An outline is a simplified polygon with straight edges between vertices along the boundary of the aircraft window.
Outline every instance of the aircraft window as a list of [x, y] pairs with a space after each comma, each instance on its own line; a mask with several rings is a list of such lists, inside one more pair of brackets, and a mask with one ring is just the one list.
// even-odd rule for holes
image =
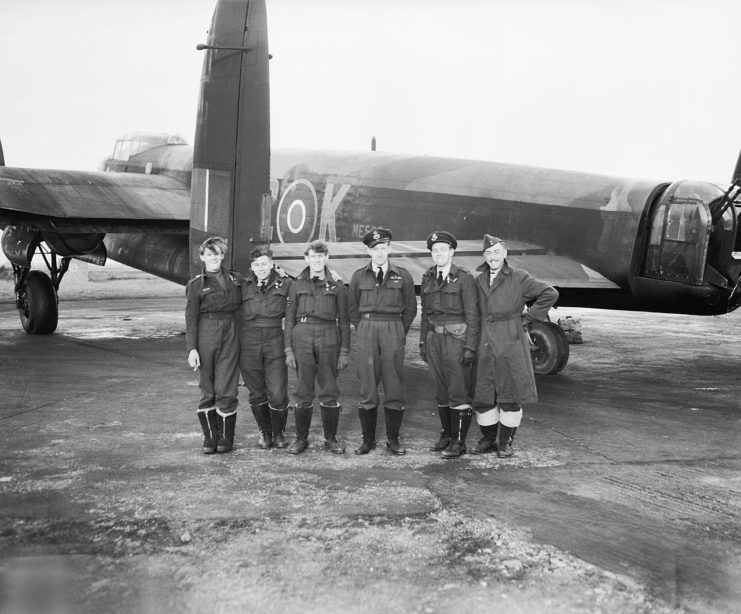
[[114, 158], [118, 160], [124, 161], [128, 160], [131, 154], [131, 141], [124, 141], [126, 140], [117, 142], [116, 151], [114, 154]]
[[179, 135], [136, 133], [129, 133], [117, 141], [114, 148], [113, 159], [123, 161], [128, 161], [130, 157], [141, 153], [156, 147], [167, 145], [187, 145], [187, 141]]
[[663, 229], [665, 210], [665, 205], [661, 204], [657, 210], [653, 219], [649, 241], [649, 245], [654, 246], [659, 246], [661, 243], [661, 237]]
[[729, 231], [733, 230], [734, 226], [734, 218], [733, 207], [729, 207], [729, 208], [725, 210], [722, 216], [723, 230]]
[[705, 209], [701, 203], [680, 203], [674, 202], [669, 205], [666, 215], [665, 230], [659, 258], [659, 271], [662, 278], [699, 283], [702, 279], [702, 268], [704, 264], [699, 244], [705, 217]]

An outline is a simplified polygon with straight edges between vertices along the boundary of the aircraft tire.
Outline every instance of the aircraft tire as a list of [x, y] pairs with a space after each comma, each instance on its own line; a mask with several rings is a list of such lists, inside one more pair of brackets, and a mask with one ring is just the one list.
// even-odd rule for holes
[[56, 291], [49, 276], [41, 271], [29, 271], [19, 297], [22, 305], [18, 310], [22, 325], [25, 331], [30, 334], [49, 334], [56, 330], [58, 322], [58, 307]]
[[568, 340], [559, 326], [551, 322], [532, 322], [530, 326], [530, 336], [534, 344], [531, 348], [531, 354], [534, 372], [539, 375], [550, 375], [560, 372], [566, 365], [569, 358], [569, 347]]

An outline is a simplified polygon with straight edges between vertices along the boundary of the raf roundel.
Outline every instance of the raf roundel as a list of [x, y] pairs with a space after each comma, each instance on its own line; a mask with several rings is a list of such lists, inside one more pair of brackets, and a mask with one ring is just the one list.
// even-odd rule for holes
[[290, 184], [283, 192], [276, 212], [277, 232], [280, 243], [291, 242], [307, 242], [311, 240], [314, 234], [318, 220], [318, 201], [316, 192], [313, 185], [307, 179], [298, 179]]

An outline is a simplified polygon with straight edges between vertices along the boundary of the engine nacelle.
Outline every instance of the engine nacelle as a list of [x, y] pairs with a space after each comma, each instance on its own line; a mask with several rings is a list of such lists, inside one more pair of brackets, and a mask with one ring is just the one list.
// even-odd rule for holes
[[72, 257], [87, 256], [86, 261], [92, 256], [95, 261], [102, 257], [102, 264], [105, 264], [107, 253], [103, 241], [106, 233], [68, 233], [60, 234], [47, 231], [42, 231], [42, 237], [51, 250], [61, 257]]
[[26, 268], [30, 268], [33, 256], [39, 244], [43, 240], [39, 231], [23, 227], [9, 226], [3, 230], [1, 242], [3, 252], [8, 260], [14, 265]]
[[105, 233], [69, 233], [61, 234], [45, 231], [40, 231], [20, 226], [8, 226], [3, 230], [1, 242], [3, 252], [12, 264], [25, 268], [30, 268], [33, 257], [40, 243], [44, 241], [53, 252], [62, 257], [75, 257], [85, 261], [103, 266], [107, 258], [107, 251], [103, 242]]

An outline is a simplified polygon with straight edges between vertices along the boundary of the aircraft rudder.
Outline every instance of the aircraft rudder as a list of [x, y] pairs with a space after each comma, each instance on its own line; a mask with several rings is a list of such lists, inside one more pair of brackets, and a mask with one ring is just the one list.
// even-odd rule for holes
[[190, 245], [191, 269], [194, 273], [200, 268], [196, 248], [207, 236], [218, 235], [226, 237], [230, 246], [225, 266], [242, 270], [248, 268], [248, 255], [253, 245], [265, 239], [263, 216], [263, 195], [269, 193], [269, 87], [266, 0], [220, 0], [216, 5], [206, 45], [199, 45], [205, 52], [199, 101], [192, 176]]

